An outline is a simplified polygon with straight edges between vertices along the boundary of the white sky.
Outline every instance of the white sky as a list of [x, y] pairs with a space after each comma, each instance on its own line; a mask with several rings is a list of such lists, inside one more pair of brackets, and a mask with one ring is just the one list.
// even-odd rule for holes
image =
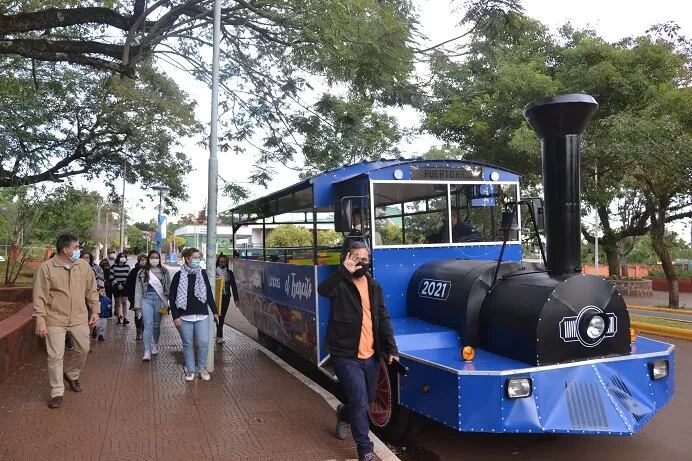
[[[525, 12], [555, 30], [568, 21], [577, 27], [590, 26], [608, 41], [615, 41], [621, 38], [643, 34], [651, 25], [668, 21], [676, 21], [681, 27], [683, 35], [692, 36], [692, 0], [593, 0], [568, 1], [552, 0], [523, 0]], [[460, 30], [456, 23], [460, 15], [454, 12], [455, 6], [463, 2], [444, 0], [413, 0], [418, 7], [422, 33], [429, 37], [432, 44], [445, 40], [459, 34]], [[208, 151], [196, 145], [197, 140], [191, 140], [183, 145], [195, 169], [186, 181], [190, 198], [186, 203], [178, 203], [179, 215], [200, 211], [206, 202], [207, 193]], [[227, 180], [242, 182], [247, 180], [253, 161], [253, 148], [248, 146], [245, 155], [238, 157], [230, 153], [219, 153], [219, 175]], [[201, 122], [208, 124], [210, 119], [210, 91], [204, 85], [177, 71], [171, 74], [179, 85], [198, 101], [197, 115]], [[128, 214], [136, 221], [147, 221], [156, 217], [156, 205], [147, 200], [137, 185], [128, 185]], [[277, 165], [278, 172], [268, 189], [254, 186], [250, 188], [255, 198], [290, 185], [298, 181], [298, 172]], [[441, 142], [430, 136], [421, 136], [400, 147], [407, 154], [420, 154]], [[421, 115], [412, 110], [396, 110], [389, 113], [395, 114], [404, 126], [416, 126]], [[219, 195], [219, 210], [230, 209], [231, 203], [229, 199]], [[682, 232], [690, 240], [691, 221]]]

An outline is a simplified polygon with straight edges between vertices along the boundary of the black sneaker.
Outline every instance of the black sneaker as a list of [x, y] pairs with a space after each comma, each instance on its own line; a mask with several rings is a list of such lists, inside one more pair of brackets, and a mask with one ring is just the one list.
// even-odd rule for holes
[[98, 335], [98, 341], [105, 341], [105, 339], [103, 335]]
[[344, 440], [348, 438], [349, 429], [349, 425], [342, 417], [342, 412], [344, 408], [344, 404], [339, 404], [336, 411], [337, 417], [337, 421], [335, 431], [335, 436], [339, 439]]
[[373, 452], [369, 452], [371, 453], [367, 453], [362, 456], [359, 457], [359, 461], [376, 461], [375, 457]]

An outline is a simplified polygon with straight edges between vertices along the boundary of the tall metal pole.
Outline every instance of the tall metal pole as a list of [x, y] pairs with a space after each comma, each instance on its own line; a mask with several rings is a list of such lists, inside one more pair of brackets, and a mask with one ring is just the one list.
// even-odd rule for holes
[[163, 240], [162, 235], [161, 221], [162, 201], [163, 191], [159, 189], [159, 200], [158, 209], [157, 224], [156, 247], [157, 252], [161, 253], [162, 241]]
[[97, 207], [97, 220], [96, 233], [95, 231], [97, 243], [96, 252], [96, 256], [97, 264], [101, 257], [101, 234], [100, 230], [101, 222], [101, 210], [104, 204], [100, 202], [100, 198]]
[[123, 177], [122, 192], [121, 205], [120, 228], [120, 252], [122, 253], [124, 250], [125, 226], [125, 198], [126, 176], [126, 160], [127, 159], [123, 158]]
[[111, 210], [108, 207], [106, 210], [106, 223], [105, 230], [104, 251], [104, 258], [107, 258], [108, 254], [109, 234], [109, 214]]
[[[216, 275], [217, 200], [218, 188], [218, 160], [217, 156], [218, 140], [218, 110], [219, 88], [219, 71], [221, 20], [221, 0], [214, 0], [214, 9], [213, 46], [212, 81], [211, 122], [208, 191], [207, 223], [206, 262], [206, 270], [211, 283], [215, 285]], [[215, 325], [214, 319], [210, 315], [210, 329], [207, 368], [210, 372], [214, 370], [214, 357]], [[221, 299], [215, 301], [220, 304]], [[215, 288], [212, 293], [216, 294]]]
[[[595, 275], [599, 275], [599, 240], [598, 242], [599, 234], [599, 229], [600, 225], [598, 213], [596, 209], [595, 233], [594, 252], [594, 257]], [[597, 190], [598, 184], [598, 180], [597, 165], [595, 168], [595, 186]]]

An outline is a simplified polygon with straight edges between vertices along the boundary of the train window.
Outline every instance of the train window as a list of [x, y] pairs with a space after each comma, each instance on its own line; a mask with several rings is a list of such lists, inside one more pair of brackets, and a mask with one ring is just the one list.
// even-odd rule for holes
[[402, 183], [382, 183], [374, 185], [375, 223], [375, 229], [381, 238], [382, 245], [408, 245], [449, 242], [447, 220], [448, 207], [447, 198], [448, 191], [446, 184]]
[[[452, 184], [450, 189], [451, 199], [453, 230], [452, 234], [454, 243], [473, 242], [498, 242], [503, 240], [503, 234], [499, 229], [503, 210], [507, 203], [518, 199], [516, 184], [496, 184], [464, 185]], [[518, 232], [514, 231], [509, 234], [509, 241], [518, 240]]]

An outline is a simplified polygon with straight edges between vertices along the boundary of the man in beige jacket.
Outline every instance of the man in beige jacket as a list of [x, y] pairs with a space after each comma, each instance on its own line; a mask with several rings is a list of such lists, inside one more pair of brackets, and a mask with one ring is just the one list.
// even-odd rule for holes
[[[41, 264], [34, 277], [33, 294], [34, 315], [36, 323], [36, 333], [39, 337], [46, 338], [48, 357], [48, 368], [51, 393], [50, 408], [59, 408], [62, 403], [64, 388], [63, 377], [74, 392], [81, 392], [81, 386], [78, 379], [90, 348], [90, 326], [95, 324], [99, 318], [99, 300], [94, 272], [84, 260], [80, 259], [79, 243], [76, 237], [67, 234], [58, 237], [55, 256]], [[68, 355], [63, 373], [63, 359], [65, 351], [65, 335], [69, 330], [75, 345], [75, 350]], [[92, 316], [88, 318], [87, 304], [91, 308]]]

